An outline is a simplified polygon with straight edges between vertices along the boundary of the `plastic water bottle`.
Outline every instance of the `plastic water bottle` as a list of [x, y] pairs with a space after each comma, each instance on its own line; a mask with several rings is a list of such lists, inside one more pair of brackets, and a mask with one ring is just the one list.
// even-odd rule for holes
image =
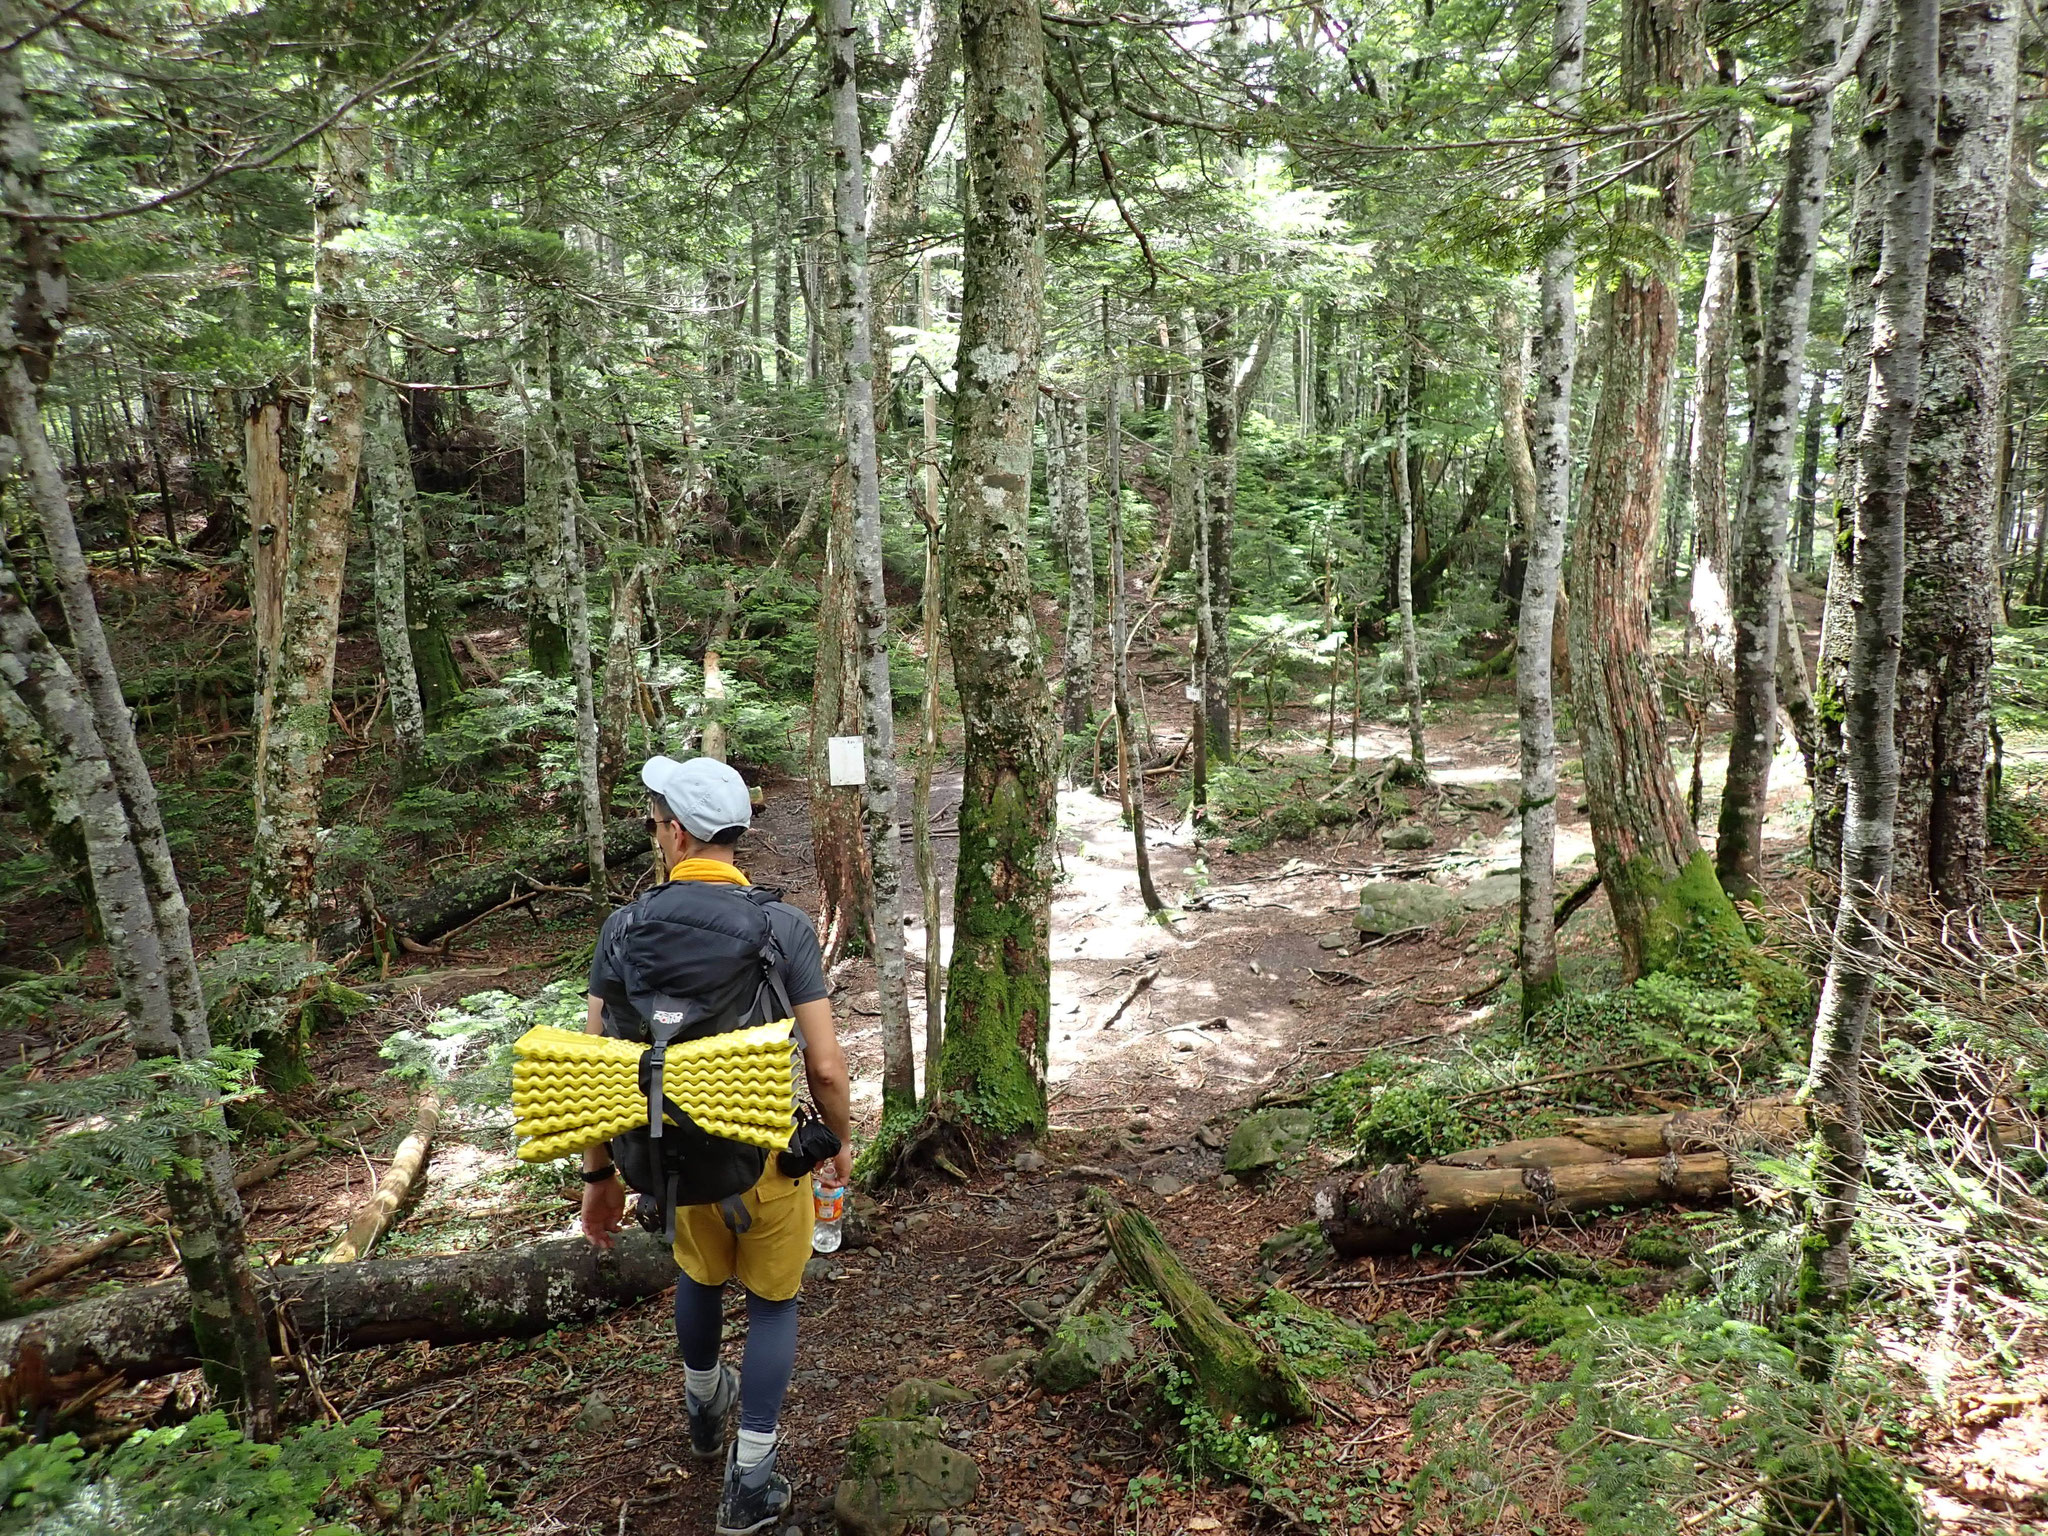
[[829, 1188], [819, 1183], [814, 1174], [814, 1226], [812, 1244], [815, 1253], [826, 1254], [837, 1251], [842, 1245], [844, 1233], [844, 1215], [847, 1190], [843, 1185]]

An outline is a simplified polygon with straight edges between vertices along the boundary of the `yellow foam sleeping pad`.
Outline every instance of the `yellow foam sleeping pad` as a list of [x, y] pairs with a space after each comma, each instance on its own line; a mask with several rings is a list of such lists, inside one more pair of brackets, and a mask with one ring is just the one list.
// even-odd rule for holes
[[[638, 1070], [645, 1044], [540, 1025], [528, 1031], [514, 1043], [513, 1102], [519, 1158], [542, 1161], [569, 1155], [647, 1123], [647, 1102], [639, 1087]], [[772, 1151], [787, 1147], [793, 1126], [796, 1058], [792, 1022], [788, 1019], [668, 1046], [664, 1061], [663, 1092], [704, 1130]]]

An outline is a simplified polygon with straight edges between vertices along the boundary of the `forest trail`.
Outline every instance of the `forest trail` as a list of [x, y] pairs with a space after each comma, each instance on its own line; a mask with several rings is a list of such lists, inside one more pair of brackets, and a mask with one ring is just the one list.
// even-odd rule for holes
[[[1359, 950], [1350, 923], [1359, 882], [1436, 868], [1438, 880], [1459, 885], [1514, 869], [1515, 833], [1497, 809], [1472, 812], [1449, 798], [1512, 792], [1513, 718], [1500, 699], [1476, 701], [1431, 732], [1431, 770], [1443, 788], [1430, 851], [1385, 852], [1368, 826], [1240, 855], [1205, 840], [1200, 879], [1186, 834], [1153, 817], [1153, 866], [1174, 913], [1170, 928], [1147, 920], [1136, 896], [1131, 843], [1113, 802], [1083, 788], [1061, 792], [1049, 1085], [1052, 1134], [1034, 1151], [975, 1169], [966, 1188], [933, 1178], [863, 1210], [875, 1242], [815, 1262], [784, 1430], [801, 1526], [823, 1525], [847, 1431], [905, 1377], [946, 1377], [978, 1399], [948, 1418], [983, 1470], [982, 1494], [956, 1527], [995, 1533], [1171, 1528], [1195, 1509], [1226, 1519], [1241, 1491], [1152, 1489], [1148, 1511], [1127, 1506], [1129, 1476], [1160, 1464], [1166, 1441], [1124, 1401], [1089, 1393], [1047, 1399], [1019, 1372], [994, 1378], [1008, 1355], [1028, 1347], [1097, 1263], [1101, 1246], [1084, 1241], [1083, 1197], [1098, 1184], [1150, 1213], [1216, 1295], [1241, 1295], [1263, 1270], [1259, 1243], [1303, 1218], [1322, 1154], [1255, 1189], [1220, 1177], [1224, 1142], [1237, 1119], [1262, 1097], [1328, 1077], [1386, 1041], [1455, 1033], [1473, 1014], [1463, 998], [1499, 974], [1512, 953], [1512, 906], [1472, 913], [1439, 928]], [[537, 1341], [432, 1349], [420, 1343], [332, 1358], [317, 1367], [324, 1396], [342, 1416], [382, 1410], [388, 1467], [398, 1486], [425, 1487], [427, 1475], [480, 1467], [490, 1496], [533, 1532], [625, 1529], [653, 1533], [708, 1529], [718, 1478], [682, 1454], [680, 1379], [665, 1295]], [[596, 919], [553, 897], [546, 922], [510, 911], [466, 934], [455, 962], [390, 977], [375, 1010], [319, 1037], [306, 1117], [368, 1106], [378, 1128], [267, 1183], [251, 1200], [251, 1240], [267, 1263], [314, 1257], [364, 1196], [405, 1128], [414, 1092], [385, 1074], [382, 1040], [483, 987], [528, 994], [559, 969], [546, 958]], [[479, 1124], [445, 1115], [421, 1192], [376, 1253], [391, 1256], [507, 1245], [570, 1229], [575, 1197], [558, 1164], [530, 1170], [508, 1156], [503, 1129]], [[754, 877], [812, 908], [807, 785], [773, 780], [741, 861]], [[855, 1075], [855, 1114], [865, 1135], [878, 1117], [879, 1044], [871, 971], [855, 960], [836, 968], [834, 1003]], [[1407, 1434], [1406, 1371], [1390, 1375], [1379, 1392], [1333, 1400], [1360, 1464], [1386, 1469]], [[155, 1278], [165, 1254], [147, 1249], [74, 1278], [76, 1285]], [[1346, 1317], [1371, 1318], [1385, 1298], [1343, 1291], [1316, 1298]], [[949, 828], [959, 791], [957, 772], [935, 785], [934, 823]], [[1368, 730], [1356, 745], [1366, 760], [1401, 750], [1394, 734]], [[1590, 850], [1582, 818], [1567, 816], [1559, 859]], [[943, 889], [950, 890], [955, 841], [939, 837]], [[922, 955], [922, 915], [913, 904], [908, 950]], [[179, 1389], [160, 1382], [135, 1391], [135, 1406]], [[1141, 973], [1157, 978], [1104, 1024]], [[734, 1299], [727, 1350], [745, 1325]], [[921, 968], [913, 966], [913, 1009], [921, 1015]], [[1382, 1529], [1393, 1530], [1404, 1507], [1391, 1500]], [[1566, 934], [1597, 927], [1590, 908]], [[1427, 1311], [1421, 1286], [1400, 1304]]]

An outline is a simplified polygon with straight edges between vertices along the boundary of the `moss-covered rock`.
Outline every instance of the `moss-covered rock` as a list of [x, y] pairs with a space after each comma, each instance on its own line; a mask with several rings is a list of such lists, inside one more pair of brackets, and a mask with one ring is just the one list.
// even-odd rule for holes
[[1132, 1328], [1122, 1320], [1103, 1312], [1092, 1312], [1066, 1320], [1034, 1365], [1034, 1380], [1049, 1393], [1067, 1393], [1097, 1380], [1108, 1370], [1135, 1357], [1136, 1347]]
[[1315, 1128], [1315, 1117], [1310, 1110], [1299, 1108], [1276, 1108], [1254, 1112], [1241, 1121], [1231, 1136], [1224, 1155], [1224, 1171], [1241, 1176], [1262, 1172], [1298, 1156], [1308, 1147]]
[[1422, 881], [1375, 881], [1361, 886], [1358, 893], [1359, 907], [1353, 923], [1359, 931], [1369, 934], [1384, 935], [1437, 924], [1461, 912], [1464, 905], [1457, 894]]
[[940, 1421], [935, 1418], [907, 1419], [876, 1417], [859, 1422], [848, 1441], [845, 1476], [837, 1483], [832, 1509], [841, 1527], [857, 1536], [899, 1536], [913, 1527], [922, 1528], [930, 1516], [965, 1507], [979, 1490], [980, 1471], [971, 1455], [944, 1442]]

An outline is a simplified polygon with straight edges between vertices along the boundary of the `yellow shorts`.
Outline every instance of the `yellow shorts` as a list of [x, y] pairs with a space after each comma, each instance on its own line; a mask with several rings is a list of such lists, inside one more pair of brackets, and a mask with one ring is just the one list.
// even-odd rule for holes
[[760, 1180], [741, 1197], [752, 1222], [745, 1234], [734, 1234], [716, 1204], [678, 1207], [673, 1252], [678, 1266], [697, 1283], [716, 1287], [735, 1277], [750, 1291], [765, 1300], [780, 1301], [794, 1297], [800, 1289], [805, 1264], [812, 1255], [814, 1207], [809, 1173], [793, 1179], [779, 1172], [772, 1154]]

